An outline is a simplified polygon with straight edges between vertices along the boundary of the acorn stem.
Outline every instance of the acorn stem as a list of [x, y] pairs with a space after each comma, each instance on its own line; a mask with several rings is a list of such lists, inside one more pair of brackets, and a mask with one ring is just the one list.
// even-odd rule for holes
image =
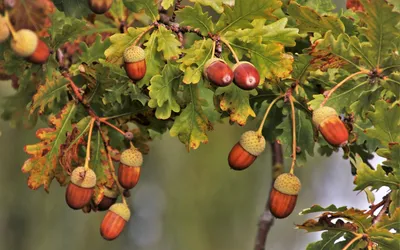
[[294, 173], [294, 169], [296, 161], [296, 153], [297, 149], [296, 134], [296, 124], [295, 113], [295, 109], [293, 99], [293, 98], [290, 94], [289, 99], [289, 101], [291, 106], [291, 110], [292, 128], [292, 160], [290, 172], [292, 174]]
[[364, 69], [350, 75], [340, 82], [333, 88], [330, 90], [329, 91], [322, 103], [321, 102], [320, 107], [323, 107], [334, 92], [339, 88], [345, 83], [356, 76], [362, 74], [366, 74], [370, 71]]
[[213, 45], [211, 58], [214, 58], [215, 56], [216, 42], [217, 41], [213, 41]]
[[133, 141], [130, 141], [130, 145], [132, 149], [135, 149], [136, 148], [132, 142]]
[[100, 122], [103, 123], [112, 128], [121, 134], [125, 136], [125, 132], [120, 129], [114, 125], [109, 122], [105, 119], [100, 118]]
[[258, 131], [257, 129], [257, 134], [261, 135], [262, 133], [262, 129], [263, 131], [264, 124], [269, 113], [273, 106], [280, 98], [284, 97], [284, 95], [279, 95], [281, 96], [276, 97], [270, 104], [267, 109], [265, 113], [262, 121], [260, 125]]
[[13, 38], [14, 39], [16, 39], [17, 38], [15, 29], [14, 28], [10, 21], [8, 11], [5, 12], [5, 17], [6, 23], [10, 31]]
[[84, 167], [86, 171], [87, 170], [89, 169], [90, 151], [91, 141], [93, 130], [95, 119], [96, 118], [92, 118], [90, 122], [89, 132], [88, 137], [87, 147], [86, 152], [85, 163]]
[[224, 38], [222, 37], [220, 38], [223, 43], [228, 47], [232, 54], [237, 64], [239, 61], [239, 60], [236, 53], [235, 52], [229, 42], [230, 41], [228, 41]]
[[134, 42], [131, 46], [136, 46], [139, 41], [143, 38], [143, 36], [155, 27], [154, 25], [150, 25], [149, 27], [136, 38]]
[[359, 240], [363, 237], [363, 234], [356, 234], [356, 238], [355, 236], [351, 241], [350, 240], [342, 250], [346, 250], [349, 249], [350, 246], [354, 243]]

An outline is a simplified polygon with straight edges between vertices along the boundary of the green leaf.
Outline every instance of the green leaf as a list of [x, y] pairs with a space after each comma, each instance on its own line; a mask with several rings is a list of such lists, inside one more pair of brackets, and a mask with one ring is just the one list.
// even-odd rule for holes
[[205, 64], [212, 55], [213, 46], [213, 42], [210, 38], [206, 40], [201, 40], [195, 41], [193, 45], [189, 48], [182, 51], [186, 55], [176, 62], [180, 63], [180, 68], [184, 74], [183, 82], [187, 84], [193, 83], [195, 84], [199, 82], [202, 78], [203, 70]]
[[386, 250], [392, 250], [398, 248], [400, 245], [400, 238], [398, 233], [393, 233], [386, 229], [382, 228], [371, 227], [370, 231], [369, 229], [368, 231], [368, 235], [372, 241], [376, 243], [379, 247], [379, 249]]
[[60, 152], [60, 147], [65, 141], [67, 132], [72, 132], [72, 126], [71, 121], [75, 115], [76, 109], [74, 101], [70, 101], [59, 114], [50, 116], [49, 118], [50, 128], [42, 128], [37, 131], [36, 136], [42, 141], [33, 145], [27, 145], [24, 150], [31, 155], [30, 159], [26, 160], [22, 168], [22, 172], [31, 174], [28, 179], [28, 186], [32, 189], [38, 189], [42, 184], [47, 192], [53, 178], [56, 177], [60, 184], [64, 184], [66, 180], [66, 173], [57, 168], [59, 164], [57, 160]]
[[394, 72], [391, 74], [385, 79], [381, 82], [383, 87], [388, 90], [392, 92], [397, 98], [398, 99], [400, 99], [400, 72]]
[[394, 229], [395, 230], [398, 232], [400, 231], [400, 207], [397, 207], [395, 211], [393, 213], [392, 212], [390, 217], [386, 214], [384, 214], [381, 218], [375, 225], [375, 226], [377, 229], [382, 228], [384, 228], [388, 230]]
[[106, 185], [111, 188], [114, 181], [108, 162], [108, 158], [101, 135], [99, 129], [98, 131], [93, 133], [91, 147], [91, 155], [89, 163], [90, 168], [95, 172], [96, 176], [96, 182], [98, 186], [102, 185]]
[[399, 40], [400, 32], [395, 26], [400, 22], [400, 16], [397, 12], [392, 12], [393, 7], [388, 4], [383, 0], [373, 0], [375, 1], [360, 0], [365, 10], [362, 12], [357, 12], [361, 20], [368, 26], [359, 28], [360, 33], [366, 37], [372, 46], [369, 51], [374, 59], [374, 66], [379, 66], [385, 57], [387, 57], [394, 44]]
[[352, 110], [355, 114], [359, 115], [364, 119], [366, 116], [367, 112], [371, 110], [371, 103], [375, 103], [381, 96], [381, 95], [383, 88], [379, 87], [378, 88], [365, 91], [362, 92], [358, 97], [355, 102], [353, 102], [350, 106], [350, 110]]
[[156, 2], [157, 1], [141, 0], [123, 0], [124, 4], [127, 8], [133, 12], [138, 13], [143, 10], [146, 15], [150, 18], [152, 22], [157, 21], [159, 18], [158, 8]]
[[104, 51], [111, 46], [111, 43], [109, 39], [105, 39], [103, 42], [101, 35], [97, 35], [95, 41], [89, 48], [86, 43], [82, 42], [80, 44], [80, 48], [82, 52], [82, 53], [79, 58], [79, 62], [77, 63], [85, 63], [89, 65], [93, 63], [94, 62], [99, 62], [99, 59], [105, 59]]
[[89, 8], [88, 1], [76, 0], [52, 0], [57, 9], [64, 12], [66, 16], [69, 16], [79, 18], [86, 16], [92, 13], [92, 12]]
[[168, 119], [171, 115], [172, 111], [176, 112], [180, 112], [180, 107], [176, 100], [177, 96], [177, 92], [180, 84], [183, 73], [179, 70], [178, 66], [168, 63], [164, 68], [161, 75], [154, 76], [151, 80], [150, 86], [148, 87], [149, 91], [150, 100], [148, 104], [150, 108], [156, 108], [156, 114], [155, 114], [158, 119]]
[[271, 0], [267, 1], [261, 0], [236, 0], [233, 7], [226, 7], [225, 10], [218, 21], [216, 27], [216, 32], [222, 34], [228, 31], [232, 31], [239, 28], [251, 28], [251, 23], [254, 19], [259, 18], [266, 18], [272, 16], [272, 13], [281, 6], [281, 2], [277, 0]]
[[224, 11], [223, 2], [224, 4], [225, 0], [191, 0], [189, 1], [194, 2], [200, 4], [204, 6], [209, 6], [215, 10], [216, 12], [220, 14], [221, 13]]
[[123, 97], [130, 97], [130, 101], [138, 101], [144, 106], [147, 102], [149, 99], [136, 85], [131, 83], [132, 82], [125, 82], [125, 83], [112, 86], [111, 88], [106, 88], [107, 94], [106, 92], [103, 98], [103, 103], [107, 105], [107, 104], [111, 104], [112, 105], [116, 103], [118, 103], [121, 105], [126, 102], [122, 102]]
[[260, 85], [264, 82], [265, 78], [270, 79], [280, 78], [284, 78], [290, 75], [292, 68], [293, 57], [289, 55], [284, 53], [284, 47], [279, 44], [266, 44], [268, 45], [261, 44], [251, 43], [235, 42], [237, 41], [231, 43], [232, 47], [245, 53], [250, 57], [250, 62], [258, 69], [260, 76]]
[[308, 76], [309, 72], [311, 69], [310, 64], [311, 66], [311, 61], [312, 57], [308, 55], [302, 54], [300, 55], [299, 55], [294, 58], [293, 69], [292, 74], [291, 72], [292, 77], [300, 82], [301, 82]]
[[399, 130], [400, 122], [400, 106], [396, 105], [392, 107], [386, 101], [381, 100], [375, 103], [375, 112], [368, 112], [367, 115], [368, 119], [372, 122], [373, 128], [366, 129], [366, 133], [369, 137], [378, 139], [382, 145], [387, 146], [391, 143], [396, 143], [400, 142], [400, 128]]
[[161, 5], [163, 8], [167, 10], [168, 9], [172, 6], [174, 5], [174, 0], [162, 0]]
[[161, 73], [161, 71], [165, 64], [161, 54], [157, 50], [157, 35], [156, 33], [152, 33], [150, 37], [148, 39], [146, 43], [144, 43], [145, 48], [146, 66], [146, 73], [143, 79], [136, 83], [139, 87], [143, 87], [145, 85], [149, 85], [152, 77]]
[[335, 212], [342, 212], [346, 210], [347, 210], [347, 206], [337, 207], [333, 204], [329, 205], [331, 206], [325, 207], [325, 208], [319, 205], [314, 205], [311, 207], [303, 210], [299, 213], [302, 215], [318, 212], [328, 212], [326, 211]]
[[148, 27], [144, 27], [138, 28], [129, 27], [127, 31], [127, 33], [119, 34], [115, 34], [110, 37], [111, 45], [104, 53], [106, 57], [108, 62], [119, 64], [123, 64], [123, 54], [126, 48], [133, 44], [136, 39], [144, 32], [148, 29]]
[[296, 19], [297, 24], [299, 29], [300, 29], [301, 33], [313, 32], [317, 32], [321, 34], [324, 34], [329, 31], [336, 35], [340, 34], [344, 32], [344, 26], [338, 17], [331, 15], [327, 15], [323, 16], [319, 14], [314, 10], [310, 7], [302, 6], [294, 2], [291, 2], [287, 10], [290, 16]]
[[321, 234], [322, 240], [312, 243], [311, 243], [307, 246], [306, 250], [338, 250], [342, 248], [337, 248], [335, 242], [345, 234], [345, 232], [339, 231], [332, 231], [334, 230], [330, 231], [324, 232]]
[[66, 16], [63, 12], [56, 11], [55, 13], [50, 16], [52, 25], [49, 27], [48, 31], [51, 37], [50, 45], [53, 49], [57, 49], [67, 41], [72, 41], [78, 37], [84, 30], [85, 25], [86, 27], [86, 22], [75, 18]]
[[40, 85], [32, 99], [32, 104], [30, 110], [31, 114], [39, 108], [39, 113], [43, 113], [46, 107], [53, 108], [55, 102], [59, 102], [61, 98], [66, 96], [67, 87], [69, 83], [69, 81], [59, 74], [53, 73], [53, 78], [51, 79], [47, 78], [45, 85]]
[[177, 18], [179, 18], [181, 21], [180, 25], [189, 26], [195, 29], [199, 29], [199, 30], [203, 36], [207, 36], [210, 32], [213, 33], [214, 29], [214, 25], [212, 21], [212, 17], [207, 13], [209, 12], [203, 12], [202, 8], [201, 7], [197, 2], [193, 7], [189, 6], [187, 6], [184, 8], [176, 12]]
[[241, 89], [234, 84], [230, 84], [229, 86], [217, 88], [215, 92], [215, 96], [220, 96], [220, 107], [223, 111], [227, 111], [230, 115], [230, 121], [235, 122], [242, 126], [245, 125], [249, 116], [256, 117], [255, 113], [251, 107], [249, 103], [249, 95], [257, 95], [256, 90], [246, 91]]
[[400, 145], [398, 144], [390, 147], [390, 149], [382, 148], [378, 149], [376, 153], [380, 156], [386, 158], [386, 161], [383, 162], [384, 165], [392, 167], [396, 172], [400, 172]]
[[299, 30], [295, 28], [286, 28], [288, 20], [287, 18], [282, 18], [275, 22], [266, 25], [266, 19], [257, 19], [252, 22], [252, 28], [244, 29], [239, 29], [232, 31], [228, 31], [225, 36], [227, 38], [230, 40], [234, 40], [236, 38], [246, 43], [256, 43], [271, 44], [277, 43], [281, 44], [285, 46], [292, 47], [296, 45], [296, 39], [301, 37], [298, 33]]
[[157, 51], [162, 51], [165, 60], [175, 59], [179, 58], [179, 54], [181, 53], [181, 49], [180, 48], [181, 44], [177, 39], [173, 32], [172, 31], [167, 29], [163, 26], [159, 26], [157, 33], [157, 38], [158, 44]]
[[296, 0], [298, 1], [295, 1], [301, 5], [309, 7], [313, 9], [319, 13], [323, 14], [328, 13], [334, 10], [336, 7], [332, 2], [332, 0]]
[[186, 88], [187, 88], [186, 92], [188, 92], [190, 102], [186, 107], [176, 119], [170, 131], [170, 136], [178, 136], [181, 142], [185, 144], [188, 150], [193, 149], [197, 149], [201, 143], [208, 143], [208, 138], [206, 132], [212, 129], [212, 125], [208, 119], [202, 108], [203, 105], [207, 105], [207, 103], [199, 97], [199, 86], [195, 85], [187, 85]]
[[357, 170], [357, 174], [355, 178], [354, 182], [356, 186], [353, 190], [362, 190], [369, 186], [370, 186], [372, 190], [379, 190], [382, 186], [386, 186], [392, 189], [399, 189], [400, 181], [399, 177], [391, 173], [387, 174], [383, 169], [381, 165], [377, 166], [376, 170], [371, 169], [369, 166], [361, 161], [356, 166]]

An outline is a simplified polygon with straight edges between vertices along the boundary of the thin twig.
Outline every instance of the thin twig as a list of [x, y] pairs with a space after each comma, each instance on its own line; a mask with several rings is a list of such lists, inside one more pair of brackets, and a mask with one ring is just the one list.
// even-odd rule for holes
[[181, 8], [181, 4], [182, 0], [176, 0], [174, 7], [174, 10], [172, 16], [170, 20], [172, 21], [170, 22], [175, 22], [176, 18], [176, 11], [180, 9]]
[[276, 97], [270, 104], [267, 109], [265, 113], [262, 121], [260, 125], [258, 130], [257, 131], [257, 132], [260, 136], [262, 133], [262, 132], [266, 119], [267, 118], [269, 113], [273, 106], [280, 98], [284, 97], [284, 95], [279, 95], [281, 96]]
[[125, 136], [125, 132], [120, 129], [106, 120], [105, 120], [101, 118], [100, 117], [100, 122], [103, 123], [112, 128], [121, 134]]
[[384, 214], [386, 213], [387, 209], [389, 206], [391, 202], [391, 200], [389, 196], [390, 195], [388, 195], [382, 207], [382, 208], [378, 214], [372, 221], [372, 225], [373, 225], [380, 221]]
[[[269, 197], [268, 195], [264, 211], [261, 215], [259, 220], [257, 236], [256, 237], [254, 250], [264, 250], [267, 241], [267, 237], [274, 223], [274, 217], [271, 213], [269, 209]], [[272, 186], [277, 176], [281, 174], [283, 170], [283, 153], [281, 144], [277, 142], [271, 143], [272, 153], [272, 166], [273, 164], [272, 172]]]
[[91, 143], [91, 141], [93, 130], [95, 119], [96, 118], [92, 118], [90, 122], [89, 132], [88, 135], [88, 139], [86, 151], [85, 163], [84, 166], [85, 170], [88, 170], [89, 168], [90, 153], [91, 147], [90, 149]]
[[357, 234], [356, 237], [355, 237], [350, 241], [346, 245], [342, 250], [346, 250], [349, 249], [350, 246], [354, 243], [362, 238], [364, 236], [361, 234]]
[[232, 47], [229, 42], [230, 41], [228, 41], [225, 39], [221, 37], [221, 41], [227, 46], [232, 53], [233, 56], [237, 64], [239, 61], [238, 57], [237, 55]]
[[292, 161], [291, 165], [290, 172], [292, 175], [294, 173], [294, 169], [296, 162], [297, 149], [296, 128], [296, 123], [295, 110], [294, 103], [292, 95], [289, 96], [289, 101], [291, 106], [292, 132]]

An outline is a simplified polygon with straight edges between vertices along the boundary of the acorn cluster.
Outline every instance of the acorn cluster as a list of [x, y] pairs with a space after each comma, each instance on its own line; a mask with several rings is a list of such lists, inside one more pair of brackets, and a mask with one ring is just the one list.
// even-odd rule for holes
[[233, 82], [240, 88], [244, 90], [251, 90], [255, 88], [259, 85], [260, 81], [260, 76], [258, 71], [254, 65], [249, 62], [244, 61], [238, 62], [234, 65], [232, 69], [229, 66], [225, 61], [219, 58], [211, 58], [205, 63], [204, 70], [204, 74], [207, 79], [216, 86], [221, 87], [227, 86]]
[[7, 15], [6, 17], [0, 15], [0, 42], [5, 42], [9, 38], [11, 33], [11, 47], [14, 52], [19, 56], [24, 58], [28, 61], [32, 63], [39, 64], [44, 64], [47, 60], [50, 54], [50, 51], [48, 47], [37, 35], [34, 31], [27, 29], [23, 29], [15, 31]]
[[65, 198], [69, 207], [75, 210], [82, 209], [84, 210], [88, 207], [96, 211], [104, 211], [108, 210], [100, 225], [100, 232], [103, 238], [107, 240], [113, 240], [120, 235], [129, 219], [131, 213], [126, 203], [117, 203], [119, 195], [124, 195], [122, 194], [123, 189], [128, 190], [136, 186], [139, 180], [141, 166], [143, 162], [143, 157], [140, 151], [135, 148], [131, 148], [122, 152], [119, 165], [117, 181], [121, 188], [119, 191], [116, 187], [110, 188], [105, 188], [103, 197], [97, 205], [94, 199], [94, 195], [96, 184], [96, 174], [92, 169], [83, 167], [77, 167], [72, 172], [70, 182], [67, 187]]

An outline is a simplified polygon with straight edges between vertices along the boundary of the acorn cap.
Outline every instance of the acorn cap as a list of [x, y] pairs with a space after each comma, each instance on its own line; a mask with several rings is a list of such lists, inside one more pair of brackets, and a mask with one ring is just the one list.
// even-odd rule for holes
[[6, 40], [9, 36], [10, 35], [10, 31], [7, 25], [7, 22], [5, 18], [0, 14], [0, 42], [2, 42]]
[[145, 58], [145, 52], [141, 47], [137, 46], [129, 46], [131, 47], [126, 48], [124, 52], [124, 62], [128, 63], [132, 63], [144, 60]]
[[127, 205], [126, 205], [122, 203], [115, 203], [117, 204], [113, 204], [109, 209], [109, 211], [113, 212], [124, 219], [125, 221], [129, 221], [131, 214], [130, 210]]
[[278, 191], [284, 194], [291, 195], [297, 195], [299, 192], [301, 188], [301, 183], [299, 179], [294, 175], [290, 173], [285, 173], [280, 175], [276, 178], [276, 179], [274, 183], [274, 188]]
[[245, 61], [241, 61], [237, 63], [233, 66], [232, 71], [236, 71], [234, 70], [239, 66], [244, 64], [248, 64], [255, 68], [255, 67], [252, 63]]
[[85, 169], [84, 167], [78, 167], [74, 169], [71, 175], [71, 182], [76, 185], [83, 188], [93, 188], [96, 184], [96, 176], [94, 171], [90, 169], [86, 170]]
[[116, 189], [105, 188], [104, 191], [104, 196], [105, 196], [109, 198], [117, 198], [119, 194], [118, 190]]
[[312, 121], [313, 121], [314, 126], [318, 128], [321, 123], [326, 119], [332, 116], [338, 116], [338, 115], [335, 109], [331, 108], [332, 107], [323, 106], [313, 111]]
[[142, 154], [138, 149], [134, 148], [130, 148], [122, 152], [120, 159], [120, 162], [125, 165], [132, 167], [140, 167], [143, 163], [143, 158]]
[[32, 31], [28, 29], [22, 29], [17, 31], [15, 36], [11, 41], [11, 46], [14, 52], [18, 55], [22, 57], [28, 57], [32, 55], [35, 51], [38, 45], [39, 41], [39, 39], [35, 32]]
[[240, 145], [249, 153], [255, 156], [259, 156], [265, 149], [265, 145], [266, 143], [265, 138], [261, 135], [260, 135], [255, 131], [248, 131], [244, 133], [243, 133], [240, 139]]

